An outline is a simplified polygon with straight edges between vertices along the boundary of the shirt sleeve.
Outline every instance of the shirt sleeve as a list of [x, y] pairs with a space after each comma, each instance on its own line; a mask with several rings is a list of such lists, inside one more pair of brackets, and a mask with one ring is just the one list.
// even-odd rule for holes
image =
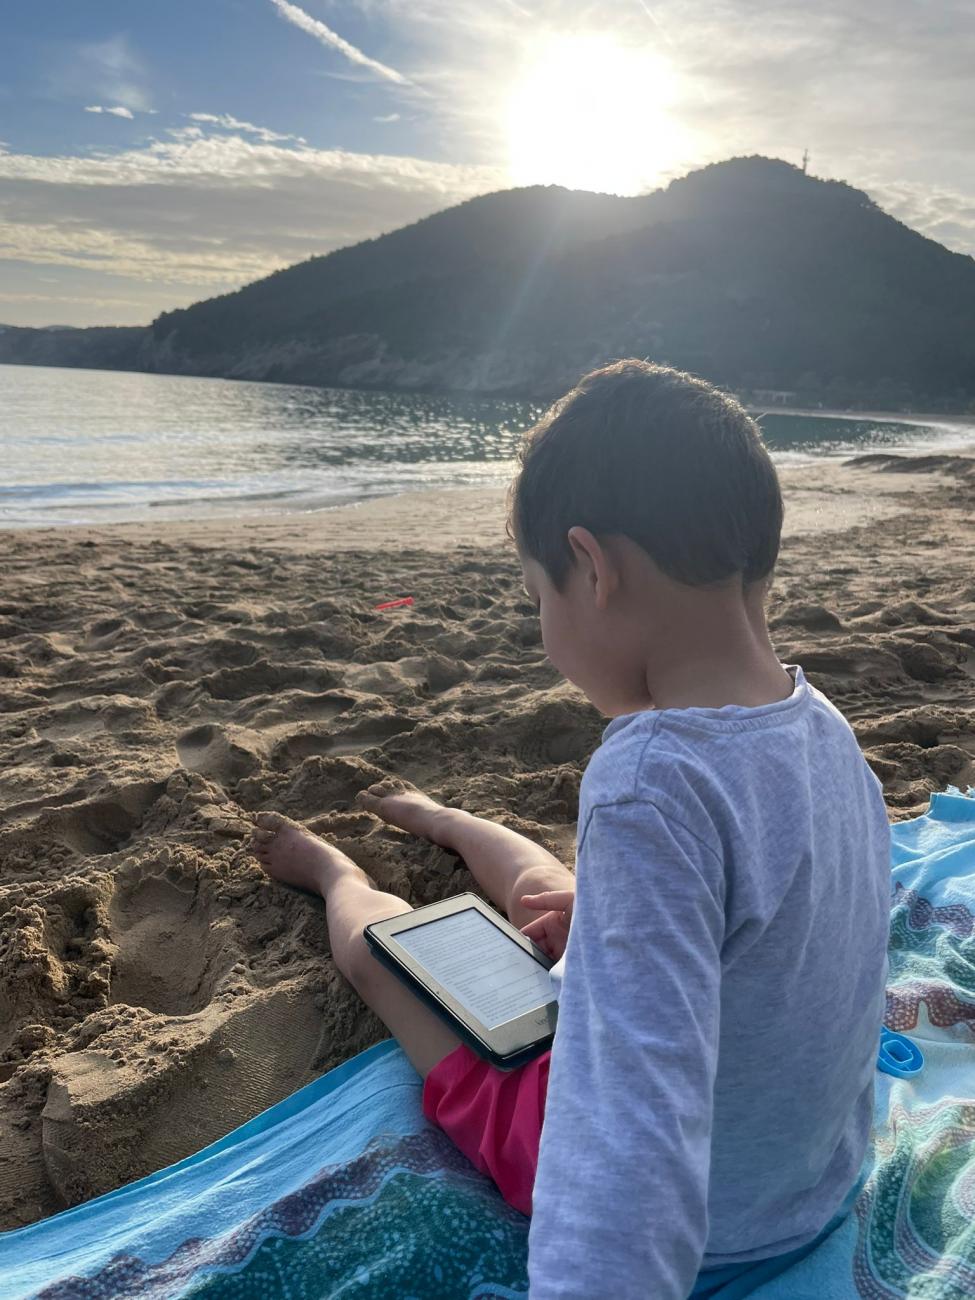
[[530, 1300], [564, 1300], [611, 1296], [616, 1300], [686, 1300], [699, 1272], [708, 1232], [707, 1205], [714, 1083], [718, 1050], [721, 949], [725, 927], [723, 867], [716, 853], [652, 803], [639, 801], [596, 807], [584, 833], [577, 864], [577, 894], [566, 955], [529, 1234]]

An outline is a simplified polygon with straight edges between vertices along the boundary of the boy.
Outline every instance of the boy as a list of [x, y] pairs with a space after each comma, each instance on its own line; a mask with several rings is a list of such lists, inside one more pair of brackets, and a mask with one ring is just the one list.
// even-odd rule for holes
[[342, 855], [274, 814], [259, 817], [257, 855], [276, 878], [322, 892], [338, 967], [389, 1026], [425, 1078], [424, 1109], [521, 1209], [532, 1213], [528, 1262], [532, 1300], [568, 1297], [667, 1300], [706, 1295], [744, 1272], [761, 1281], [806, 1252], [839, 1222], [852, 1205], [867, 1144], [885, 984], [889, 885], [889, 828], [881, 790], [844, 718], [795, 666], [780, 663], [768, 637], [763, 606], [779, 547], [783, 505], [774, 469], [755, 426], [737, 403], [698, 379], [639, 361], [624, 361], [587, 375], [528, 436], [513, 494], [511, 525], [549, 658], [610, 720], [581, 788], [576, 876], [533, 843], [390, 782], [365, 792], [361, 801], [375, 814], [457, 851], [490, 897], [559, 960], [559, 1021], [552, 1052], [507, 1075], [480, 1061], [370, 955], [362, 926], [410, 906], [379, 891]]

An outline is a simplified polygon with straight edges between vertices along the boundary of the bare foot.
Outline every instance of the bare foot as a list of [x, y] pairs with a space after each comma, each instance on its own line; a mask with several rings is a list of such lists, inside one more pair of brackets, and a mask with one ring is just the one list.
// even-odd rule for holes
[[334, 878], [336, 871], [350, 868], [359, 872], [358, 867], [344, 854], [315, 835], [305, 827], [280, 814], [267, 811], [257, 814], [256, 825], [250, 848], [269, 876], [283, 883], [323, 895], [330, 880]]
[[420, 837], [428, 839], [435, 843], [448, 846], [442, 829], [443, 815], [448, 810], [407, 782], [398, 778], [389, 778], [371, 786], [357, 795], [357, 802], [368, 811], [387, 822]]

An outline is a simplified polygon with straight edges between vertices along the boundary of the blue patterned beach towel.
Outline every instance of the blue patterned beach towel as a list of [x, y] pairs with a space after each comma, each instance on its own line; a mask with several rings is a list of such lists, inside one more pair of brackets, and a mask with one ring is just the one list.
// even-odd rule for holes
[[[165, 1170], [47, 1220], [0, 1236], [0, 1300], [218, 1297], [302, 1300], [470, 1300], [527, 1296], [527, 1223], [421, 1114], [421, 1081], [396, 1045], [387, 1041], [357, 1056], [199, 1153]], [[933, 796], [927, 815], [895, 826], [887, 1024], [919, 1042], [927, 1063], [917, 1079], [900, 1080], [878, 1073], [875, 1128], [867, 1181], [850, 1218], [811, 1254], [776, 1277], [773, 1265], [719, 1291], [720, 1300], [899, 1300], [903, 1297], [960, 1300], [975, 1293], [975, 797], [952, 790]]]

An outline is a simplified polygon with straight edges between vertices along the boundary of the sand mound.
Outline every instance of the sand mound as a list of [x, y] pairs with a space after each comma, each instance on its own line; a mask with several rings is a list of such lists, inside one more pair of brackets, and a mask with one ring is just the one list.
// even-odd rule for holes
[[[511, 554], [503, 549], [342, 553], [317, 551], [313, 524], [295, 518], [285, 545], [238, 534], [199, 541], [190, 533], [119, 529], [100, 537], [69, 532], [7, 535], [6, 600], [0, 608], [0, 869], [0, 1227], [17, 1225], [123, 1183], [191, 1152], [386, 1034], [331, 966], [321, 904], [266, 880], [245, 847], [252, 817], [261, 808], [278, 809], [331, 836], [385, 887], [420, 904], [473, 886], [461, 862], [438, 849], [383, 827], [353, 804], [360, 787], [386, 773], [400, 774], [446, 800], [509, 823], [571, 861], [580, 774], [604, 723], [548, 664]], [[898, 817], [922, 812], [931, 790], [975, 778], [975, 601], [971, 480], [938, 463], [922, 501], [912, 489], [878, 521], [848, 532], [795, 532], [784, 547], [771, 614], [773, 637], [784, 660], [798, 661], [849, 716]], [[377, 600], [413, 594], [414, 607], [376, 612]]]

